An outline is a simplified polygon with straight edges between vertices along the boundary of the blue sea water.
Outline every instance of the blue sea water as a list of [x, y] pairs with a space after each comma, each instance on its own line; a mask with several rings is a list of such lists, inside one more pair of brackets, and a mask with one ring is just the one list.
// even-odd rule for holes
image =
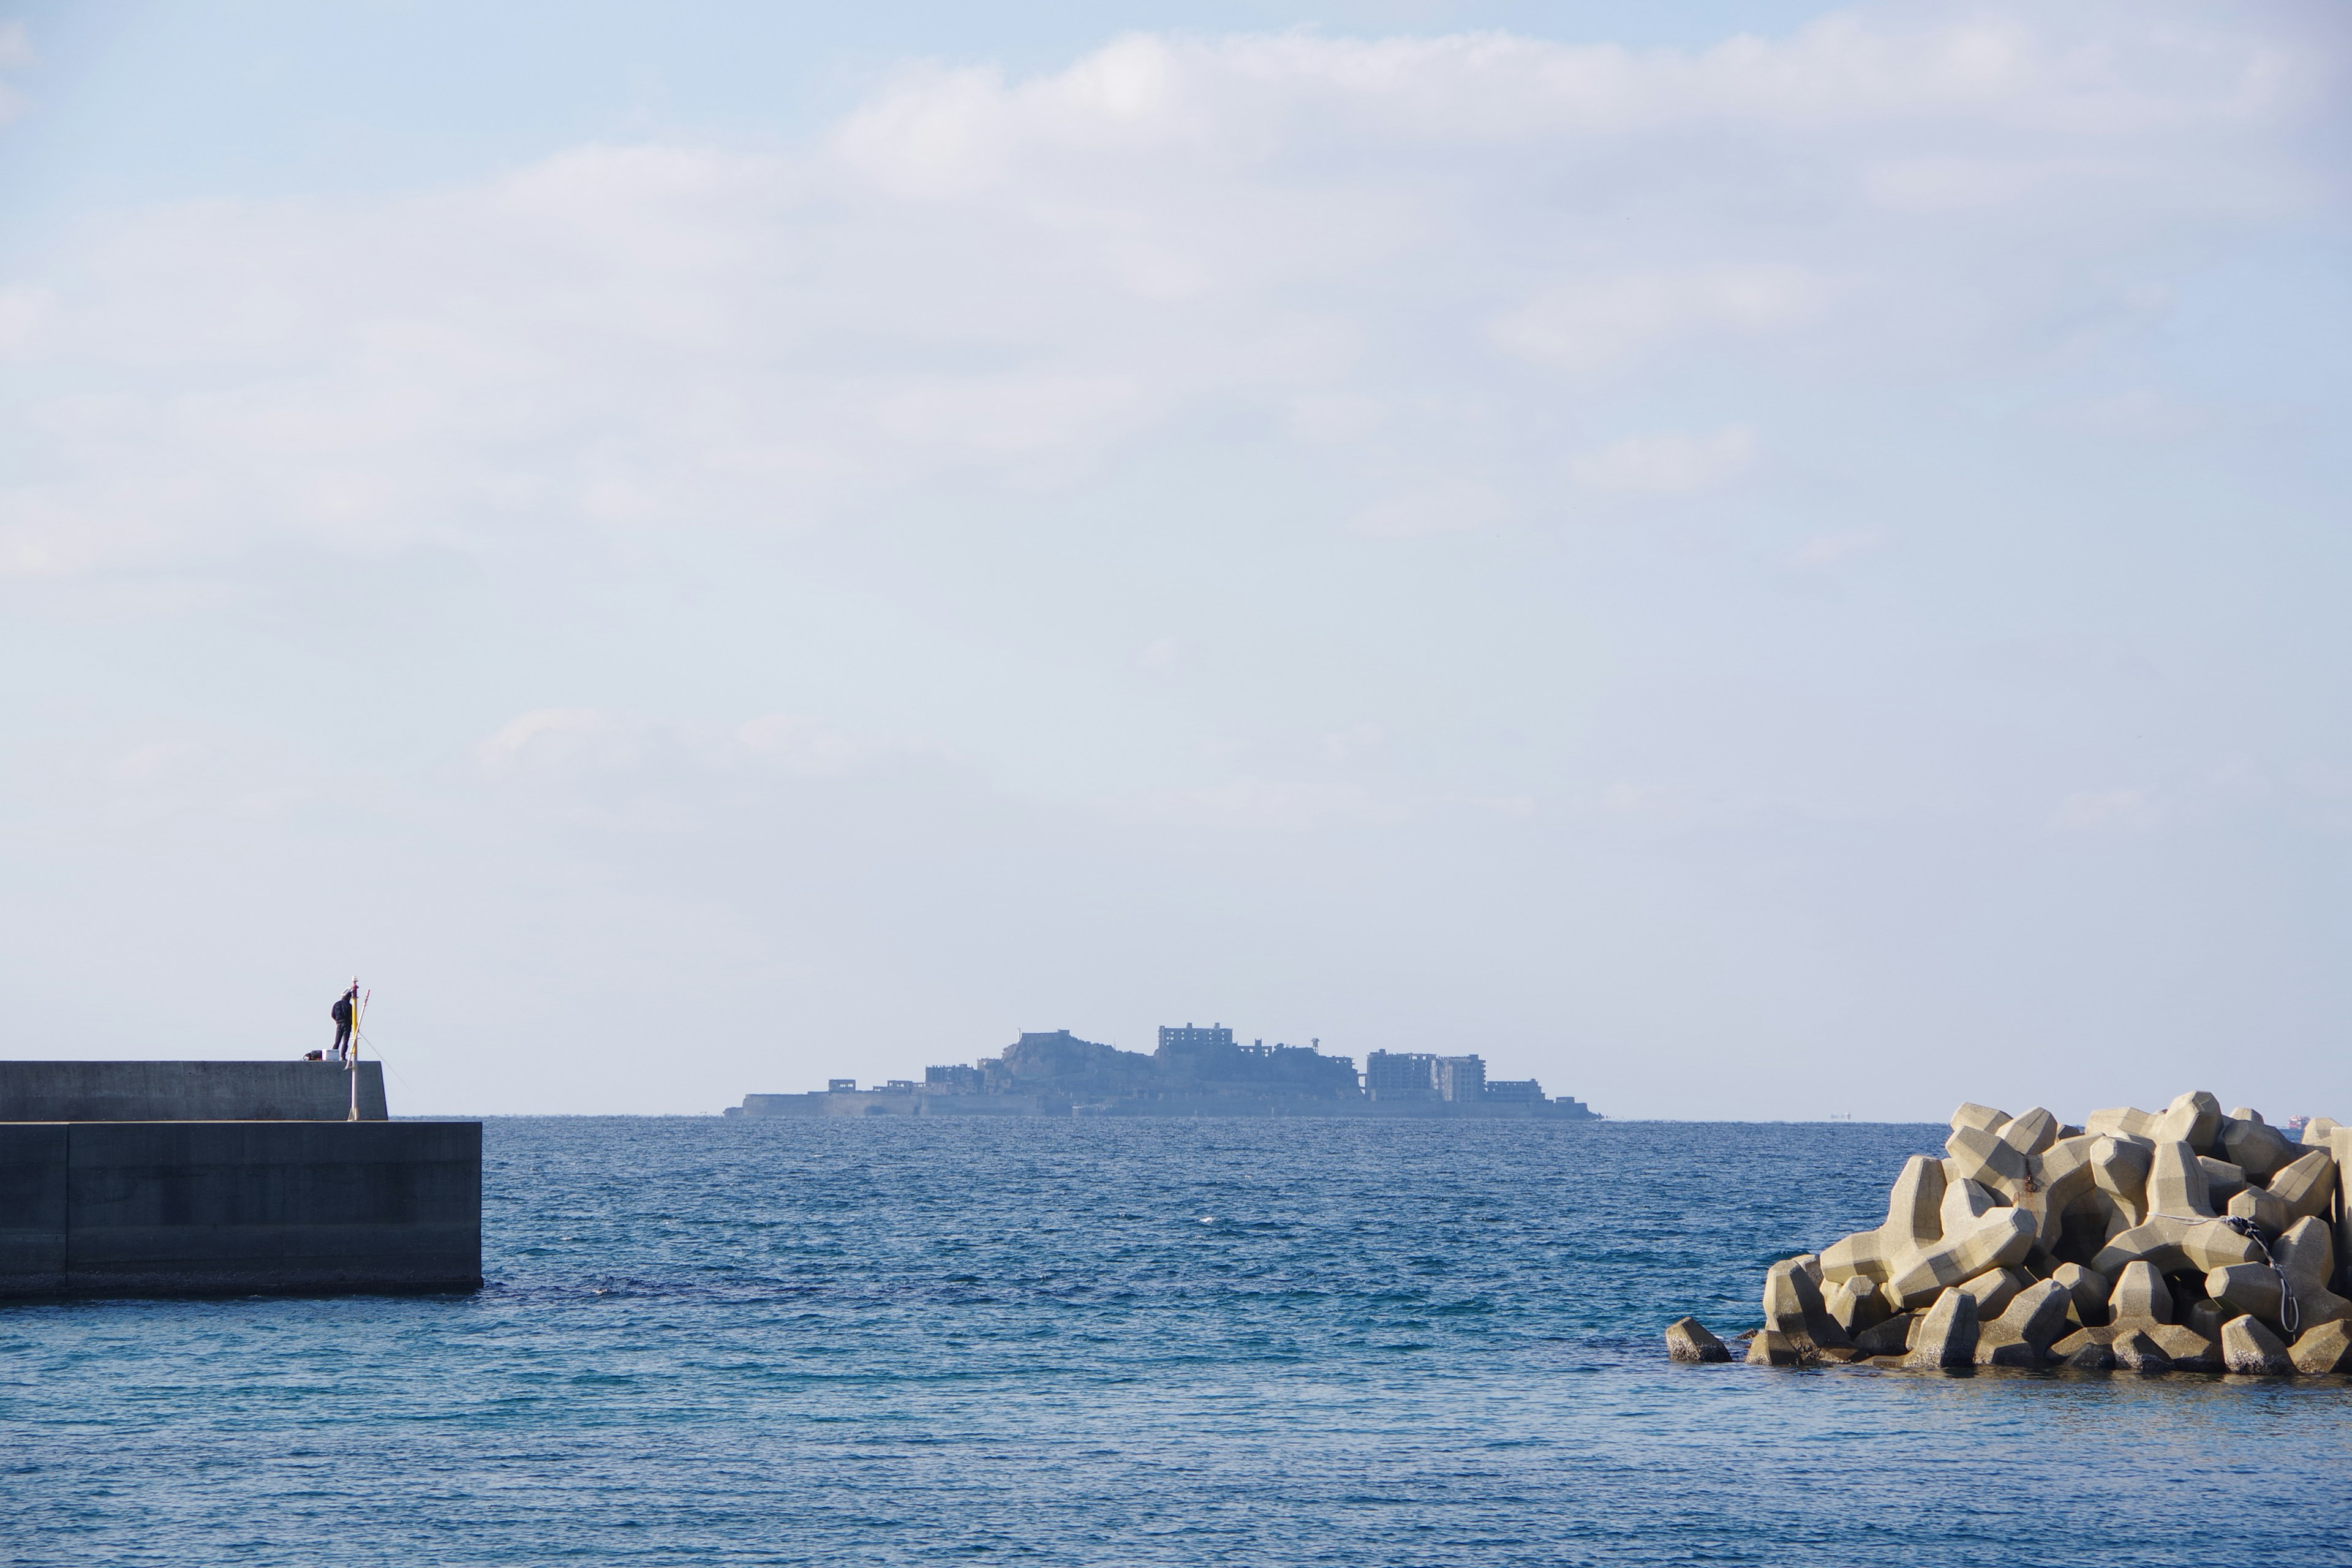
[[1306, 1564], [2352, 1563], [2352, 1383], [1999, 1373], [1958, 1375], [1669, 1364], [1658, 1331], [1686, 1310], [1725, 1333], [1753, 1325], [1765, 1264], [1878, 1220], [1903, 1156], [1937, 1146], [1938, 1128], [1869, 1126], [1167, 1121], [977, 1121], [515, 1119], [486, 1127], [486, 1289], [469, 1298], [100, 1302], [0, 1309], [0, 1562], [48, 1564], [1295, 1563]]

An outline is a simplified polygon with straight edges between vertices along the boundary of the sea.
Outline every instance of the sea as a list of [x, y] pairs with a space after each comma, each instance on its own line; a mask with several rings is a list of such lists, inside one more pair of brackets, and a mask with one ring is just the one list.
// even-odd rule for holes
[[1757, 1325], [1765, 1266], [1877, 1222], [1904, 1157], [1940, 1146], [1937, 1126], [1233, 1120], [777, 1120], [493, 1119], [485, 1131], [485, 1289], [452, 1297], [110, 1301], [0, 1307], [0, 1563], [37, 1564], [2352, 1564], [2352, 1381], [1685, 1365], [1665, 1359], [1660, 1331], [1686, 1312], [1725, 1335]]

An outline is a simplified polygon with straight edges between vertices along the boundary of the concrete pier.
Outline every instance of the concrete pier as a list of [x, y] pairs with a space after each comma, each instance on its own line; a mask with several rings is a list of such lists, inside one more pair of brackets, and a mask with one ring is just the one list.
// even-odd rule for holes
[[[373, 1120], [348, 1121], [351, 1079], [332, 1063], [0, 1063], [0, 1298], [467, 1290], [480, 1286], [480, 1122], [387, 1121], [379, 1076], [362, 1071], [362, 1111], [373, 1079]], [[24, 1107], [104, 1111], [120, 1106], [144, 1115], [34, 1120], [20, 1115]], [[327, 1112], [308, 1119], [283, 1114], [290, 1109]], [[176, 1084], [188, 1091], [176, 1100], [163, 1091]]]
[[[345, 1121], [349, 1114], [352, 1088], [350, 1071], [332, 1061], [0, 1061], [0, 1121]], [[357, 1068], [360, 1120], [383, 1121], [387, 1110], [381, 1063], [363, 1060]]]

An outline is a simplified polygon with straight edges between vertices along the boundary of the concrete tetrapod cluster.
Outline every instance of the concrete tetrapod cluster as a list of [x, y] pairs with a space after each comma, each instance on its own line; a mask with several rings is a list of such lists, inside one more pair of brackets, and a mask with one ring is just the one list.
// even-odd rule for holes
[[[2224, 1112], [2212, 1094], [2185, 1093], [2158, 1113], [2126, 1108], [2095, 1111], [2077, 1128], [2038, 1107], [2015, 1117], [1972, 1103], [1954, 1112], [1943, 1157], [1912, 1155], [1894, 1184], [1885, 1224], [1770, 1267], [1763, 1282], [1763, 1326], [1748, 1338], [1747, 1362], [1780, 1366], [1860, 1363], [1919, 1369], [1973, 1367], [2186, 1370], [2258, 1375], [2352, 1373], [2352, 1301], [2339, 1293], [2338, 1257], [2352, 1258], [2352, 1128], [2313, 1117], [2296, 1143], [2249, 1108]], [[1734, 1352], [1692, 1318], [1666, 1329], [1669, 1354], [1677, 1361], [1729, 1361]]]

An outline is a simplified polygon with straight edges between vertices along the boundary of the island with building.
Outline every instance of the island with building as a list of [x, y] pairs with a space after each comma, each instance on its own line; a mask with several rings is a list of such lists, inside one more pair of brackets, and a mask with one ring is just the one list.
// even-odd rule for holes
[[823, 1091], [750, 1095], [723, 1114], [741, 1118], [858, 1116], [1309, 1116], [1599, 1120], [1575, 1097], [1548, 1097], [1536, 1079], [1491, 1079], [1479, 1055], [1371, 1051], [1360, 1074], [1350, 1057], [1322, 1054], [1318, 1038], [1303, 1047], [1236, 1041], [1230, 1026], [1185, 1025], [1160, 1027], [1157, 1049], [1148, 1055], [1076, 1037], [1068, 1030], [1024, 1034], [1000, 1053], [973, 1063], [929, 1067], [923, 1080], [896, 1079], [861, 1089], [854, 1079], [834, 1079]]

